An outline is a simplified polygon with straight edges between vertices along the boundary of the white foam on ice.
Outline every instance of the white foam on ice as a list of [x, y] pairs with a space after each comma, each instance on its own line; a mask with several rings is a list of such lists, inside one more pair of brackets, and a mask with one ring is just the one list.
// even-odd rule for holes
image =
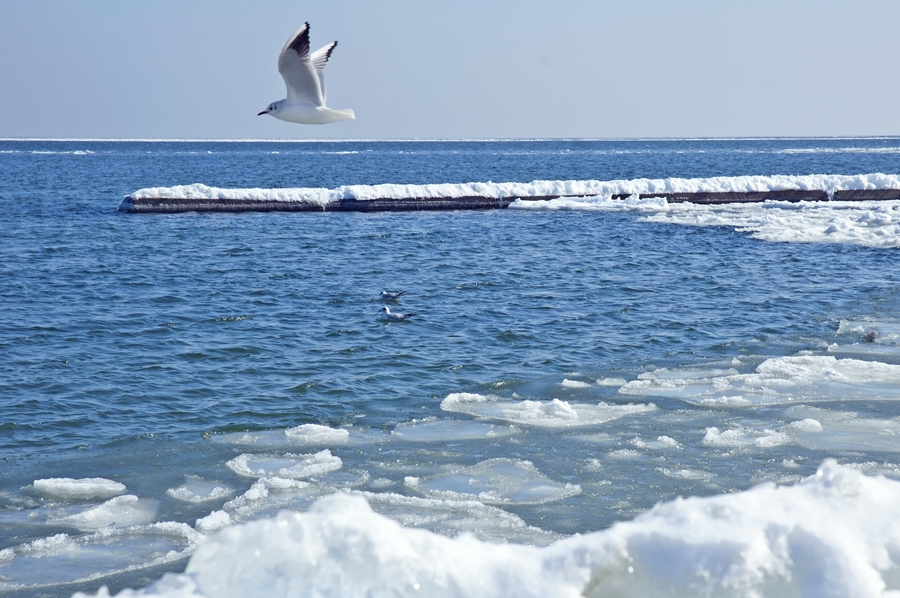
[[90, 506], [78, 510], [70, 515], [69, 510], [61, 510], [59, 516], [49, 518], [48, 523], [67, 527], [71, 527], [84, 531], [91, 531], [109, 527], [120, 528], [151, 523], [155, 518], [158, 505], [158, 501], [154, 499], [140, 498], [134, 495], [124, 495], [112, 498], [98, 505]]
[[428, 497], [446, 499], [478, 500], [487, 504], [539, 504], [555, 501], [581, 493], [580, 486], [568, 483], [563, 484], [554, 481], [541, 474], [531, 462], [504, 458], [497, 458], [483, 461], [473, 466], [453, 468], [448, 472], [425, 478], [407, 477], [405, 483], [407, 487]]
[[462, 413], [485, 418], [504, 420], [516, 424], [552, 428], [584, 427], [602, 424], [625, 416], [653, 411], [656, 407], [651, 404], [634, 404], [618, 405], [601, 402], [596, 405], [574, 404], [557, 399], [546, 401], [527, 400], [515, 402], [501, 400], [497, 397], [492, 397], [471, 393], [451, 393], [441, 403], [441, 410]]
[[97, 579], [127, 571], [134, 571], [177, 561], [186, 558], [193, 550], [200, 535], [187, 524], [167, 522], [122, 529], [105, 529], [92, 534], [81, 536], [59, 534], [0, 551], [0, 592], [7, 590], [31, 591], [39, 595], [38, 589], [60, 584]]
[[78, 479], [68, 478], [48, 478], [35, 480], [32, 485], [35, 492], [58, 499], [73, 499], [104, 498], [116, 496], [124, 493], [127, 488], [124, 484], [104, 478], [82, 478]]
[[340, 469], [342, 465], [341, 459], [331, 454], [330, 450], [326, 449], [314, 454], [291, 454], [277, 455], [244, 453], [230, 460], [226, 464], [231, 470], [240, 475], [259, 478], [266, 477], [275, 477], [299, 479], [323, 474]]
[[681, 377], [678, 370], [664, 372], [664, 376], [655, 377], [653, 373], [642, 374], [641, 379], [632, 381], [619, 388], [619, 392], [626, 395], [675, 397], [693, 404], [713, 406], [764, 404], [780, 404], [849, 399], [871, 399], [900, 400], [900, 365], [852, 359], [838, 359], [833, 356], [799, 355], [766, 359], [758, 366], [755, 372], [746, 374], [728, 373], [707, 377], [695, 377], [689, 370]]
[[466, 533], [452, 539], [420, 529], [410, 529], [374, 512], [362, 497], [337, 494], [321, 499], [306, 513], [283, 512], [274, 518], [229, 527], [198, 547], [183, 575], [167, 577], [145, 590], [120, 596], [229, 598], [264, 594], [271, 597], [345, 595], [529, 598], [549, 596], [599, 598], [605, 596], [677, 597], [700, 596], [817, 598], [821, 597], [888, 598], [900, 594], [900, 482], [861, 474], [827, 460], [813, 477], [786, 487], [767, 483], [746, 491], [701, 498], [678, 499], [658, 505], [631, 521], [618, 523], [603, 531], [569, 537], [546, 547], [491, 544]]
[[436, 420], [415, 421], [398, 425], [392, 430], [391, 435], [396, 438], [414, 442], [442, 442], [464, 440], [495, 439], [510, 436], [521, 432], [514, 426], [504, 426], [483, 422], [455, 420]]
[[193, 503], [199, 503], [226, 498], [232, 495], [234, 491], [231, 487], [217, 482], [211, 482], [195, 476], [188, 476], [183, 484], [175, 488], [171, 488], [166, 491], [168, 495], [178, 500]]

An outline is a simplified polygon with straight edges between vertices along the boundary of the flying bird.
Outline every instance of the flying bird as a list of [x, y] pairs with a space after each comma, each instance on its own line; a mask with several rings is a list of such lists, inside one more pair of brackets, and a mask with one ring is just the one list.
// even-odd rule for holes
[[326, 98], [324, 74], [324, 70], [337, 42], [333, 42], [310, 54], [309, 32], [310, 24], [306, 22], [289, 39], [280, 53], [278, 61], [278, 69], [284, 79], [287, 91], [287, 98], [272, 103], [257, 115], [269, 114], [284, 121], [305, 124], [326, 124], [342, 120], [356, 118], [352, 109], [334, 110], [325, 105]]
[[404, 295], [407, 291], [394, 292], [382, 291], [379, 295], [382, 300], [393, 301], [397, 300]]
[[386, 306], [381, 309], [381, 311], [385, 312], [385, 318], [390, 321], [404, 321], [417, 314], [411, 313], [392, 313], [387, 306]]

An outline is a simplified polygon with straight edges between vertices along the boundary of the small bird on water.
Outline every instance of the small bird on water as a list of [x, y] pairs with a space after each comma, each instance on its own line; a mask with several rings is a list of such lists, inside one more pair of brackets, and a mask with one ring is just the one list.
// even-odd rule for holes
[[309, 26], [308, 21], [291, 36], [280, 53], [278, 61], [278, 69], [284, 79], [287, 91], [287, 98], [272, 103], [257, 115], [269, 114], [284, 121], [305, 124], [326, 124], [342, 120], [356, 118], [352, 109], [335, 110], [325, 106], [326, 99], [324, 70], [337, 42], [333, 42], [310, 55]]
[[404, 295], [407, 291], [394, 292], [382, 291], [379, 295], [382, 300], [393, 301], [397, 300]]
[[385, 312], [385, 318], [390, 321], [404, 321], [417, 314], [413, 313], [392, 313], [387, 306], [386, 306], [381, 309], [381, 311]]

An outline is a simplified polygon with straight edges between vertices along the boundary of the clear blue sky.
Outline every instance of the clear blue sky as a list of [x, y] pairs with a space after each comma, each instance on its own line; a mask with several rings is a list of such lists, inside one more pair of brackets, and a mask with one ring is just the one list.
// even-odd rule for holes
[[[900, 3], [896, 0], [702, 0], [566, 1], [456, 0], [450, 3], [409, 0], [307, 2], [275, 0], [254, 3], [223, 0], [0, 0], [0, 137], [183, 138], [456, 138], [900, 135]], [[305, 20], [310, 22], [313, 49], [335, 40], [340, 41], [327, 70], [328, 104], [334, 108], [354, 108], [358, 119], [322, 126], [295, 125], [255, 114], [285, 94], [275, 61], [284, 42]]]

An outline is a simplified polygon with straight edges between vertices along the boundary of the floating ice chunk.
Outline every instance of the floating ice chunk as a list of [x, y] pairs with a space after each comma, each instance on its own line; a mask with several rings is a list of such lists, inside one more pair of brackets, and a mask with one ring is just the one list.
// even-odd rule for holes
[[283, 430], [268, 430], [252, 432], [244, 432], [216, 435], [212, 437], [212, 442], [244, 446], [267, 447], [302, 446], [331, 446], [348, 444], [349, 436], [349, 431], [345, 429], [328, 427], [315, 424], [305, 424]]
[[715, 427], [706, 428], [706, 433], [702, 442], [703, 445], [713, 447], [726, 447], [733, 448], [748, 447], [769, 448], [790, 443], [792, 438], [783, 432], [772, 430], [752, 430], [740, 427], [722, 431]]
[[811, 418], [806, 418], [806, 419], [795, 421], [790, 423], [787, 428], [791, 431], [800, 432], [819, 432], [823, 430], [823, 427], [819, 421]]
[[641, 379], [630, 382], [619, 389], [620, 393], [631, 395], [676, 397], [690, 403], [701, 405], [723, 404], [778, 404], [847, 399], [879, 399], [900, 400], [900, 365], [850, 359], [837, 359], [833, 356], [799, 355], [767, 359], [759, 365], [754, 373], [717, 375], [705, 378], [697, 378], [690, 375], [680, 376], [678, 371], [666, 372], [664, 377], [656, 377], [650, 374]]
[[713, 397], [703, 398], [701, 401], [702, 404], [712, 406], [718, 405], [725, 406], [745, 406], [754, 404], [749, 400], [745, 399], [741, 396], [722, 396], [720, 397]]
[[392, 436], [408, 441], [421, 442], [442, 442], [459, 440], [496, 439], [519, 433], [519, 429], [513, 426], [503, 426], [482, 422], [451, 420], [431, 420], [398, 425], [392, 432]]
[[617, 387], [625, 385], [627, 383], [627, 379], [622, 378], [609, 377], [611, 378], [601, 378], [596, 380], [597, 386], [610, 387]]
[[844, 451], [877, 451], [900, 452], [900, 418], [860, 418], [854, 412], [835, 411], [804, 406], [788, 410], [789, 415], [804, 417], [801, 421], [792, 422], [783, 428], [783, 432], [789, 435], [794, 443], [813, 450]]
[[292, 439], [301, 441], [307, 444], [345, 444], [349, 437], [349, 431], [345, 429], [336, 429], [325, 426], [314, 424], [304, 424], [285, 430], [285, 434]]
[[587, 388], [591, 388], [591, 384], [587, 382], [583, 381], [574, 380], [566, 379], [562, 379], [561, 386], [568, 388], [576, 388], [580, 389]]
[[422, 479], [410, 477], [406, 478], [406, 486], [431, 498], [476, 500], [489, 504], [539, 504], [563, 499], [581, 492], [580, 486], [568, 483], [564, 484], [554, 482], [539, 472], [531, 462], [511, 459], [500, 458], [483, 461], [471, 467], [459, 468], [448, 473]]
[[631, 449], [619, 449], [612, 451], [608, 454], [608, 458], [621, 460], [640, 459], [644, 457], [644, 454], [639, 451]]
[[660, 468], [659, 471], [669, 478], [693, 481], [704, 481], [708, 482], [713, 476], [710, 472], [689, 469], [687, 468], [676, 469]]
[[454, 537], [462, 533], [470, 533], [482, 540], [498, 543], [514, 542], [535, 545], [545, 545], [561, 538], [561, 536], [526, 524], [521, 518], [495, 506], [486, 505], [476, 500], [451, 500], [408, 496], [391, 493], [379, 493], [352, 491], [351, 494], [364, 497], [374, 511], [389, 517], [404, 526], [421, 528], [447, 536]]
[[316, 499], [339, 490], [346, 490], [359, 487], [367, 483], [370, 477], [367, 472], [351, 471], [352, 472], [334, 471], [316, 476], [315, 482], [279, 477], [267, 477], [256, 480], [246, 492], [223, 505], [223, 509], [236, 521], [245, 521], [265, 515], [271, 515], [283, 509], [304, 510]]
[[89, 507], [72, 514], [63, 515], [57, 518], [52, 518], [47, 522], [68, 527], [73, 527], [83, 531], [91, 531], [109, 527], [120, 528], [150, 523], [155, 519], [158, 503], [155, 499], [142, 499], [134, 495], [123, 495], [111, 499], [99, 505]]
[[166, 493], [175, 499], [193, 503], [199, 503], [214, 500], [224, 499], [232, 495], [234, 490], [226, 485], [215, 482], [210, 482], [194, 476], [188, 476], [183, 484], [175, 488], [168, 489]]
[[[896, 563], [900, 536], [900, 482], [862, 474], [828, 460], [813, 477], [787, 487], [766, 483], [743, 492], [663, 502], [632, 521], [619, 523], [602, 531], [570, 537], [543, 548], [482, 542], [467, 533], [452, 539], [422, 530], [405, 528], [371, 510], [363, 498], [338, 494], [321, 499], [306, 513], [283, 512], [275, 518], [229, 527], [198, 547], [186, 569], [180, 590], [191, 591], [190, 580], [204, 596], [223, 598], [264, 595], [274, 598], [298, 595], [423, 596], [503, 598], [637, 596], [775, 596], [863, 598], [886, 598], [900, 591], [900, 566]], [[146, 596], [173, 598], [176, 582], [171, 576], [146, 589]]]
[[496, 398], [467, 393], [455, 393], [447, 396], [441, 403], [441, 409], [445, 411], [463, 413], [486, 418], [505, 420], [515, 424], [554, 428], [578, 427], [597, 425], [625, 416], [654, 410], [655, 406], [651, 404], [637, 404], [617, 405], [601, 402], [596, 405], [574, 404], [556, 399], [549, 401], [536, 401], [528, 400], [517, 402], [502, 401]]
[[103, 478], [83, 478], [79, 479], [67, 478], [49, 478], [34, 480], [33, 487], [36, 492], [59, 499], [71, 499], [104, 498], [116, 496], [125, 492], [126, 488], [124, 484]]
[[217, 510], [204, 517], [197, 519], [195, 525], [196, 529], [202, 532], [207, 533], [218, 530], [234, 523], [230, 515], [226, 512], [222, 510]]
[[[206, 595], [201, 593], [194, 578], [188, 575], [179, 575], [168, 573], [151, 586], [140, 590], [125, 589], [115, 594], [116, 598], [138, 598], [142, 597], [151, 598], [210, 598]], [[71, 598], [112, 598], [107, 586], [102, 586], [95, 595], [77, 592]]]
[[37, 590], [60, 584], [96, 579], [128, 571], [135, 571], [178, 561], [187, 557], [193, 550], [200, 535], [186, 524], [168, 522], [121, 529], [108, 529], [84, 536], [56, 535], [0, 551], [0, 590], [18, 590], [23, 595], [29, 591], [35, 595], [42, 594]]
[[256, 454], [242, 454], [225, 463], [231, 470], [240, 475], [251, 477], [258, 477], [305, 478], [323, 474], [340, 469], [342, 465], [341, 459], [331, 454], [330, 450], [326, 449], [314, 454], [290, 454], [278, 455]]
[[630, 442], [636, 447], [642, 449], [656, 450], [675, 449], [680, 449], [681, 445], [674, 439], [668, 436], [658, 436], [656, 440], [644, 441], [637, 437]]

